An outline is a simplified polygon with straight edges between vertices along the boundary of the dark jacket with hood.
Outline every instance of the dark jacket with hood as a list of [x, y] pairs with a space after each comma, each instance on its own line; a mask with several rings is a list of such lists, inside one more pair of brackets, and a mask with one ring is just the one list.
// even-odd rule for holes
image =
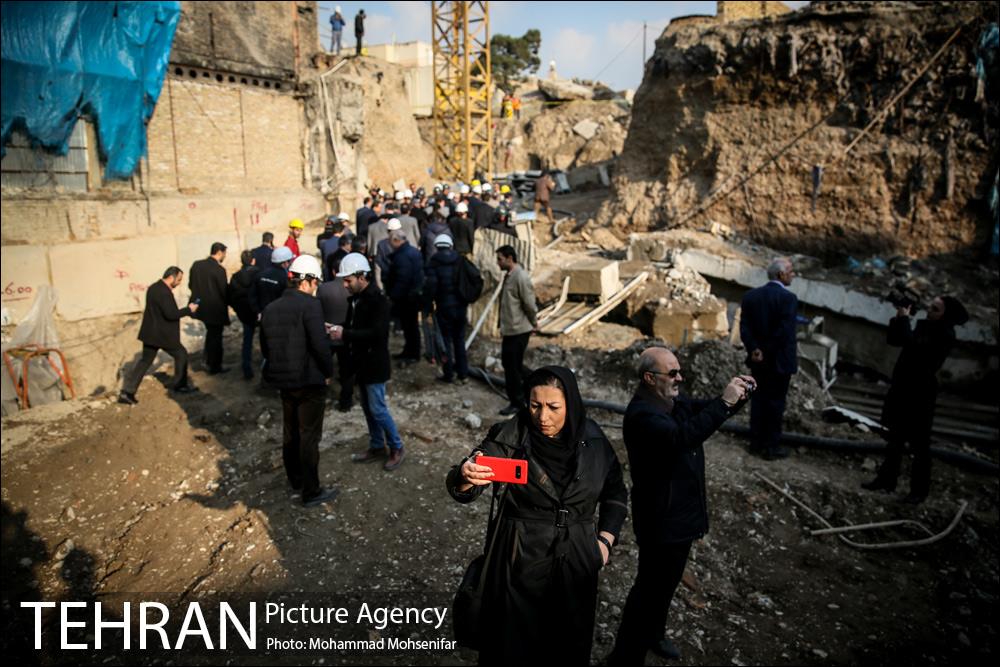
[[437, 236], [441, 234], [445, 234], [453, 237], [453, 233], [445, 220], [435, 215], [425, 229], [420, 242], [422, 251], [425, 261], [435, 254], [437, 250], [434, 243]]
[[659, 544], [691, 541], [702, 537], [708, 532], [708, 518], [703, 444], [732, 413], [720, 397], [712, 400], [699, 400], [679, 397], [670, 402], [665, 401], [643, 385], [634, 395], [627, 408], [623, 424], [623, 435], [628, 454], [632, 481], [633, 527], [639, 544]]
[[[529, 390], [554, 374], [565, 387], [567, 418], [560, 438], [546, 438], [535, 428], [526, 409], [513, 419], [494, 425], [477, 450], [489, 456], [528, 459], [528, 483], [523, 485], [509, 485], [499, 493], [501, 499], [495, 525], [496, 540], [492, 558], [486, 568], [481, 622], [489, 634], [489, 653], [481, 653], [481, 662], [501, 664], [589, 664], [596, 609], [598, 574], [603, 565], [597, 539], [598, 531], [608, 531], [617, 538], [627, 513], [627, 492], [618, 458], [600, 427], [586, 417], [574, 374], [563, 367], [546, 367], [532, 373], [526, 383]], [[488, 487], [476, 485], [463, 494], [456, 489], [464, 483], [458, 465], [449, 472], [446, 483], [450, 494], [462, 504], [476, 499]]]
[[386, 383], [390, 377], [390, 360], [388, 344], [390, 319], [390, 307], [387, 297], [371, 281], [366, 289], [350, 299], [343, 337], [351, 356], [353, 367], [357, 369], [357, 381], [361, 385]]
[[314, 386], [322, 386], [333, 373], [333, 365], [328, 336], [325, 331], [322, 307], [318, 299], [295, 289], [289, 289], [278, 299], [265, 308], [261, 321], [261, 345], [266, 364], [263, 373], [265, 380], [278, 389], [297, 389]]

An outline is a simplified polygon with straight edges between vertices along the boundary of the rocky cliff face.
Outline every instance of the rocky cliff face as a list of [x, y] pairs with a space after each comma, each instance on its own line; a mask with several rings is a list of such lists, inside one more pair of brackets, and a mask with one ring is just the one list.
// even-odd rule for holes
[[[703, 226], [719, 221], [777, 248], [820, 254], [901, 252], [913, 255], [977, 252], [987, 245], [993, 226], [988, 201], [997, 168], [997, 126], [996, 65], [988, 66], [984, 83], [975, 74], [980, 37], [997, 13], [993, 3], [886, 3], [823, 3], [779, 18], [668, 29], [659, 40], [637, 95], [625, 147], [613, 186], [616, 194], [602, 208], [597, 221], [630, 230]], [[960, 26], [960, 33], [915, 85], [845, 157], [840, 155], [895, 94], [909, 82]], [[823, 167], [820, 185], [815, 189], [816, 165]]]

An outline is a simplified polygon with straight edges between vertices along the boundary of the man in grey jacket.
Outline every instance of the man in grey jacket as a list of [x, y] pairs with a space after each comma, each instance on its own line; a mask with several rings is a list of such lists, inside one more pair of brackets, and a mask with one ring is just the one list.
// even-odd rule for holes
[[530, 277], [526, 271], [517, 263], [516, 251], [512, 246], [506, 245], [497, 249], [496, 254], [498, 265], [506, 274], [504, 278], [500, 298], [500, 330], [502, 338], [501, 360], [504, 369], [506, 390], [510, 404], [499, 412], [504, 416], [513, 415], [526, 405], [523, 386], [523, 379], [529, 372], [523, 365], [524, 356], [532, 331], [537, 330], [537, 305]]

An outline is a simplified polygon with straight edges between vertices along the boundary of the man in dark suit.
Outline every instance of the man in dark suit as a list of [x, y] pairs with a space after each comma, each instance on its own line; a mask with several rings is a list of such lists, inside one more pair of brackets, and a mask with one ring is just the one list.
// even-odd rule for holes
[[189, 283], [192, 301], [199, 304], [199, 312], [195, 317], [205, 323], [206, 333], [203, 359], [210, 375], [228, 371], [223, 366], [223, 346], [222, 342], [223, 328], [230, 324], [227, 301], [227, 281], [226, 272], [222, 265], [226, 255], [226, 246], [218, 241], [211, 245], [209, 257], [195, 262], [191, 266]]
[[791, 261], [786, 258], [777, 258], [767, 267], [768, 283], [749, 291], [742, 300], [740, 334], [748, 354], [747, 363], [758, 386], [751, 400], [751, 437], [750, 452], [769, 460], [788, 457], [788, 449], [779, 445], [787, 394], [791, 376], [797, 372], [796, 320], [797, 298], [788, 288], [795, 274]]
[[143, 344], [142, 356], [124, 383], [117, 402], [134, 406], [138, 402], [135, 394], [142, 379], [155, 359], [159, 350], [163, 349], [173, 357], [175, 366], [171, 388], [177, 393], [188, 393], [195, 390], [187, 380], [187, 352], [180, 342], [179, 320], [198, 311], [199, 305], [193, 302], [183, 309], [178, 308], [172, 292], [183, 280], [183, 270], [171, 265], [164, 273], [162, 279], [149, 287], [146, 294], [146, 303], [138, 338]]
[[637, 577], [627, 599], [613, 652], [608, 659], [608, 665], [644, 665], [648, 649], [665, 658], [679, 659], [680, 652], [663, 634], [672, 597], [682, 577], [692, 543], [707, 534], [708, 520], [703, 443], [741, 406], [753, 384], [753, 379], [746, 376], [733, 377], [719, 397], [709, 400], [696, 400], [678, 395], [683, 379], [679, 362], [673, 353], [662, 347], [650, 347], [642, 353], [638, 364], [639, 386], [628, 406], [623, 424], [623, 437], [628, 454], [632, 481], [633, 528], [639, 548]]

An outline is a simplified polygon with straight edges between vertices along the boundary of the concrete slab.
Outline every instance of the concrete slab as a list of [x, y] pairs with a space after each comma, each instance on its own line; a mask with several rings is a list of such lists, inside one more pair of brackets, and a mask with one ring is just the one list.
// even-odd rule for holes
[[583, 119], [573, 126], [573, 132], [587, 140], [592, 139], [596, 134], [599, 127], [600, 127], [598, 123], [589, 119]]
[[570, 294], [597, 296], [602, 304], [621, 289], [618, 262], [595, 258], [591, 258], [576, 262], [565, 269], [563, 275], [570, 278]]

